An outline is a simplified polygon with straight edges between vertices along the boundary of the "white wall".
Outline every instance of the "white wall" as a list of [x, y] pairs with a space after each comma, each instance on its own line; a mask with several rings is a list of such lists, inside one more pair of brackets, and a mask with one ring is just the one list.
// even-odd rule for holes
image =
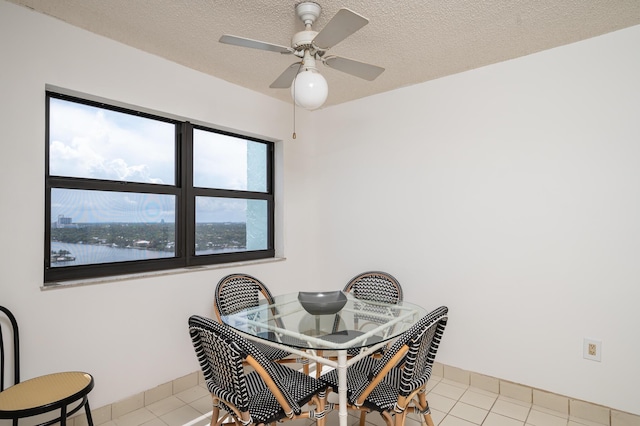
[[[319, 200], [321, 236], [318, 240], [323, 276], [331, 283], [366, 269], [383, 269], [397, 276], [405, 289], [407, 299], [431, 307], [448, 304], [451, 316], [439, 355], [440, 362], [634, 413], [640, 413], [639, 385], [640, 261], [640, 27], [635, 27], [586, 41], [323, 110], [313, 115], [314, 187], [310, 189]], [[602, 340], [602, 363], [582, 358], [583, 336]]]
[[[291, 140], [291, 106], [97, 36], [0, 0], [0, 126], [2, 130], [0, 236], [0, 303], [14, 310], [22, 324], [23, 377], [67, 369], [83, 369], [97, 377], [90, 403], [97, 408], [198, 369], [186, 330], [186, 318], [193, 313], [210, 315], [214, 284], [233, 268], [41, 292], [44, 222], [44, 93], [45, 83], [279, 140], [282, 167], [279, 221], [283, 226], [286, 261], [241, 269], [260, 277], [274, 290], [340, 288], [349, 277], [366, 269], [386, 269], [402, 281], [408, 299], [432, 308], [445, 303], [452, 311], [439, 358], [440, 362], [640, 414], [635, 392], [640, 372], [636, 359], [640, 349], [637, 339], [639, 280], [640, 125], [635, 123], [640, 107], [639, 27], [504, 63], [307, 114], [298, 112], [298, 139]], [[582, 360], [582, 338], [586, 336], [603, 340], [603, 362]]]
[[[283, 166], [278, 178], [280, 184], [278, 221], [295, 230], [306, 227], [306, 209], [312, 194], [302, 191], [306, 180], [304, 162], [296, 160], [296, 145], [290, 143], [292, 125], [290, 105], [236, 86], [89, 33], [21, 7], [0, 0], [0, 190], [2, 205], [0, 212], [0, 303], [14, 311], [21, 324], [22, 379], [50, 372], [72, 369], [86, 370], [94, 375], [97, 384], [91, 395], [91, 405], [97, 408], [193, 372], [199, 368], [187, 333], [187, 319], [192, 313], [213, 316], [212, 304], [215, 285], [223, 275], [241, 270], [259, 276], [275, 290], [283, 293], [288, 286], [288, 276], [302, 274], [293, 265], [304, 267], [309, 249], [299, 249], [304, 232], [284, 230], [284, 244], [279, 238], [279, 251], [285, 255], [291, 254], [290, 260], [259, 266], [213, 270], [151, 278], [126, 280], [115, 283], [42, 291], [43, 278], [45, 103], [45, 85], [49, 84], [88, 94], [277, 140], [278, 160]], [[304, 126], [309, 114], [297, 113], [298, 126]]]

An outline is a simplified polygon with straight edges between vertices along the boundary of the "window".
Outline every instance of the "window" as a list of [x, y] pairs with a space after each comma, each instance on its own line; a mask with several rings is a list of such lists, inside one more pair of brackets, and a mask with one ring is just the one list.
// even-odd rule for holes
[[168, 118], [47, 91], [46, 125], [45, 285], [62, 280], [87, 278], [274, 257], [273, 143]]

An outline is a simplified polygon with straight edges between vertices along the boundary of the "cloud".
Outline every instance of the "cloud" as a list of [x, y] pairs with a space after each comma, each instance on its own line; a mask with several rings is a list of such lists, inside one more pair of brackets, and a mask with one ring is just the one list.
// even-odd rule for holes
[[175, 128], [173, 124], [57, 99], [51, 97], [50, 120], [50, 140], [49, 144], [50, 172], [53, 175], [150, 183], [174, 184], [175, 171]]

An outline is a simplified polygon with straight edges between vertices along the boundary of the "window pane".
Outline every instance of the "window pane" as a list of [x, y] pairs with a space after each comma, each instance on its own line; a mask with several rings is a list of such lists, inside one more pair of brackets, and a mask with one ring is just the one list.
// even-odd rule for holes
[[194, 186], [204, 188], [243, 190], [262, 192], [267, 192], [267, 148], [266, 144], [203, 130], [195, 129], [193, 136], [194, 171], [193, 172]]
[[87, 190], [51, 189], [51, 267], [58, 267], [175, 257], [175, 211], [176, 199], [174, 195], [154, 194], [145, 194]]
[[49, 175], [171, 185], [175, 184], [175, 124], [55, 98], [51, 97], [50, 101], [49, 118]]
[[208, 197], [196, 197], [196, 254], [200, 255], [220, 253], [238, 252], [254, 250], [267, 250], [268, 235], [267, 200], [254, 200]]

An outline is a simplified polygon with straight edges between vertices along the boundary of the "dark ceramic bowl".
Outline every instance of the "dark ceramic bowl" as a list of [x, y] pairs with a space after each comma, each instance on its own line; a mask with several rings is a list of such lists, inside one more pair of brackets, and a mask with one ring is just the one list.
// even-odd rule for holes
[[328, 292], [299, 292], [298, 299], [303, 307], [309, 314], [316, 315], [328, 315], [337, 313], [343, 308], [347, 301], [346, 295], [341, 291], [332, 291]]

